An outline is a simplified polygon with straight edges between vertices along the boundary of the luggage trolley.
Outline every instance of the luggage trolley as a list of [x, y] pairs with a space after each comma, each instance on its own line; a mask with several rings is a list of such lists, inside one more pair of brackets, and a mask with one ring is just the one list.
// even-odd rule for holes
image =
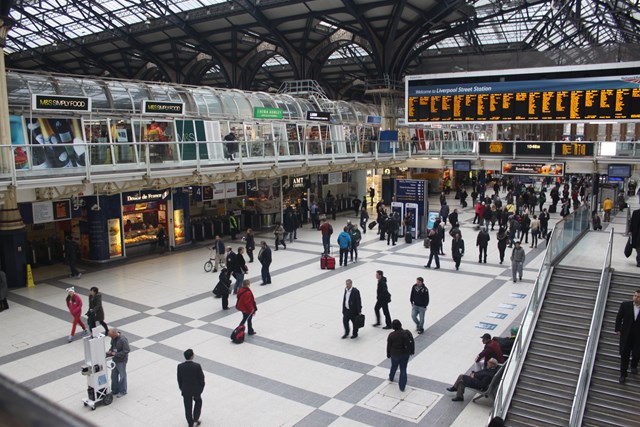
[[88, 406], [95, 411], [97, 403], [101, 402], [105, 405], [111, 404], [113, 400], [113, 396], [111, 393], [111, 386], [108, 373], [113, 367], [113, 363], [110, 357], [107, 359], [104, 342], [106, 337], [102, 334], [97, 332], [97, 337], [91, 336], [83, 338], [85, 362], [82, 366], [81, 374], [87, 377], [88, 386], [87, 391], [88, 395], [87, 398], [82, 399], [84, 406]]

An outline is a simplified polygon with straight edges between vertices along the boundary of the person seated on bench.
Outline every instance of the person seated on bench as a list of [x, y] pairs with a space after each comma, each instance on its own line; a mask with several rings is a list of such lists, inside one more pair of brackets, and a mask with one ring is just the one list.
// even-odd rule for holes
[[484, 347], [483, 351], [479, 353], [475, 361], [477, 365], [477, 369], [487, 368], [489, 359], [494, 358], [496, 359], [498, 363], [503, 363], [504, 361], [503, 353], [500, 346], [496, 340], [492, 338], [490, 334], [486, 333], [481, 337]]
[[499, 344], [505, 359], [506, 360], [512, 349], [518, 332], [518, 326], [513, 326], [510, 331], [511, 335], [508, 337], [498, 337], [494, 338]]
[[452, 401], [464, 401], [464, 395], [465, 387], [468, 387], [483, 391], [487, 389], [498, 370], [498, 363], [495, 358], [491, 358], [487, 363], [488, 367], [477, 372], [473, 372], [469, 375], [462, 374], [458, 376], [452, 387], [447, 388], [447, 391], [452, 392], [456, 392], [456, 397], [452, 398]]

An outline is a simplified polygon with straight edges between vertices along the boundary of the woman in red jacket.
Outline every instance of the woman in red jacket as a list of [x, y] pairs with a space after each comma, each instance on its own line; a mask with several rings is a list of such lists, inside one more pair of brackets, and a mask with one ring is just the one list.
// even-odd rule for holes
[[69, 343], [72, 341], [75, 334], [76, 328], [78, 324], [82, 327], [85, 335], [87, 334], [87, 330], [84, 324], [81, 319], [82, 309], [82, 301], [79, 295], [75, 293], [74, 287], [70, 287], [65, 290], [69, 293], [66, 298], [66, 303], [69, 311], [73, 317], [73, 323], [71, 333], [68, 338]]
[[252, 325], [252, 318], [257, 309], [253, 293], [250, 289], [250, 282], [248, 279], [243, 281], [242, 288], [238, 291], [236, 309], [242, 312], [243, 316], [240, 325], [244, 325], [246, 321], [248, 324], [248, 335], [255, 335], [256, 333]]

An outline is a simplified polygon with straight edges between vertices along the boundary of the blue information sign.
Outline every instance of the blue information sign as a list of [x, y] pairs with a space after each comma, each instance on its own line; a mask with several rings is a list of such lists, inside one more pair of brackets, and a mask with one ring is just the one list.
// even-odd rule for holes
[[425, 204], [426, 184], [426, 180], [395, 180], [395, 201], [403, 203], [414, 203], [418, 204], [419, 216], [425, 216]]

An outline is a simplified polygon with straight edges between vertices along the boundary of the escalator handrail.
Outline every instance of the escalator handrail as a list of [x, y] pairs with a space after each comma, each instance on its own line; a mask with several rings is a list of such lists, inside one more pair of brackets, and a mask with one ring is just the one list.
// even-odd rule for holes
[[[544, 258], [539, 270], [536, 281], [532, 290], [532, 296], [526, 308], [509, 358], [505, 366], [502, 380], [497, 390], [493, 408], [490, 415], [489, 420], [496, 416], [505, 419], [522, 367], [522, 363], [526, 355], [549, 283], [553, 273], [554, 267], [571, 249], [589, 229], [589, 211], [587, 207], [583, 207], [556, 223], [548, 240]], [[580, 226], [579, 232], [574, 234], [565, 232], [567, 224]], [[562, 241], [569, 234], [569, 242], [560, 242], [565, 245], [557, 253], [554, 248], [557, 240]]]
[[572, 406], [569, 424], [570, 427], [579, 427], [581, 426], [589, 390], [590, 383], [603, 320], [605, 312], [611, 277], [611, 263], [614, 229], [612, 228], [610, 232], [606, 255], [604, 260], [590, 328], [576, 389]]

